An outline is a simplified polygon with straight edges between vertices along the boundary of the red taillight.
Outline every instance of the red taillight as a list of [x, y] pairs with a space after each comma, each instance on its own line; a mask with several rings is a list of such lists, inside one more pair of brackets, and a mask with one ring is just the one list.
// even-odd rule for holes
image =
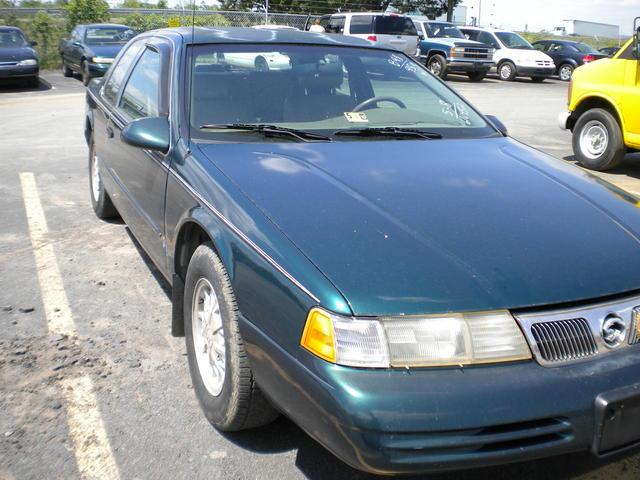
[[595, 60], [594, 56], [589, 54], [584, 56], [583, 55], [582, 61], [585, 63], [587, 63]]
[[367, 38], [367, 40], [374, 42], [378, 41], [377, 40], [377, 36], [375, 35], [369, 35]]

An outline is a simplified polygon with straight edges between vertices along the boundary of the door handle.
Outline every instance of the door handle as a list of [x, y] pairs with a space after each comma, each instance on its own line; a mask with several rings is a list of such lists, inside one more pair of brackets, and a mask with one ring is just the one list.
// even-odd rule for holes
[[113, 138], [114, 136], [114, 132], [112, 128], [110, 127], [106, 127], [106, 131], [108, 139], [109, 138]]

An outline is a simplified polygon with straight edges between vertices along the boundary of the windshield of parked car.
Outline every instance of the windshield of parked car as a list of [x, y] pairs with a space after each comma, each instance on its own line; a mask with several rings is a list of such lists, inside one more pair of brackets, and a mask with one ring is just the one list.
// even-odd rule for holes
[[190, 112], [192, 132], [204, 136], [248, 136], [248, 132], [217, 131], [203, 126], [236, 124], [267, 125], [297, 129], [324, 135], [333, 135], [337, 130], [390, 127], [418, 129], [451, 137], [491, 136], [496, 133], [473, 108], [414, 60], [399, 52], [365, 48], [325, 46], [281, 45], [245, 45], [198, 45], [192, 51], [195, 55]]
[[580, 52], [583, 53], [591, 53], [591, 54], [595, 53], [599, 53], [595, 48], [587, 44], [581, 43], [576, 43], [572, 45]]
[[465, 38], [461, 31], [454, 25], [446, 23], [438, 23], [432, 22], [425, 25], [428, 29], [430, 37], [441, 38], [458, 38], [463, 39]]
[[519, 35], [511, 32], [496, 32], [495, 34], [498, 38], [507, 48], [522, 49], [533, 49], [532, 45], [529, 42]]
[[137, 34], [135, 31], [127, 27], [91, 27], [86, 29], [85, 36], [85, 42], [88, 44], [126, 43]]
[[8, 31], [0, 31], [0, 48], [16, 48], [25, 47], [29, 45], [20, 31], [14, 30], [10, 30]]

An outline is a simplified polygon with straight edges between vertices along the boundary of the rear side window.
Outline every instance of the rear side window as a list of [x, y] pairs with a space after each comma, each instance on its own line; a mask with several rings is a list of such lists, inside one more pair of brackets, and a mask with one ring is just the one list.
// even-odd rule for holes
[[130, 66], [143, 46], [143, 42], [136, 42], [131, 44], [112, 68], [112, 72], [103, 89], [103, 96], [109, 103], [114, 104], [123, 81]]
[[478, 38], [480, 32], [476, 30], [466, 30], [462, 29], [463, 33], [466, 37], [466, 38], [470, 40], [479, 41]]
[[368, 34], [373, 33], [373, 15], [356, 15], [351, 17], [350, 28], [350, 34]]
[[384, 35], [386, 34], [391, 35], [406, 35], [417, 36], [417, 31], [412, 20], [406, 17], [396, 16], [376, 16], [374, 23], [374, 33]]
[[125, 87], [121, 97], [119, 106], [123, 113], [132, 119], [159, 116], [159, 94], [161, 70], [160, 54], [153, 50], [147, 48], [140, 58], [133, 70]]
[[345, 19], [344, 15], [339, 17], [331, 17], [326, 27], [325, 28], [325, 32], [330, 33], [337, 33], [342, 34], [344, 31]]

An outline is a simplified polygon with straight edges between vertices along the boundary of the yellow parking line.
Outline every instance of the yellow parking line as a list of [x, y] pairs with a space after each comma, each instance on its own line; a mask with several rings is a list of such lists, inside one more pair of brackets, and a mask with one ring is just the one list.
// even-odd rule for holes
[[[91, 379], [85, 375], [63, 380], [62, 384], [70, 436], [74, 444], [74, 451], [79, 472], [84, 479], [109, 480], [118, 480], [119, 474], [99, 410]], [[44, 309], [50, 333], [73, 335], [76, 330], [52, 244], [47, 240], [48, 228], [33, 173], [29, 172], [21, 172], [20, 179], [30, 234]]]

